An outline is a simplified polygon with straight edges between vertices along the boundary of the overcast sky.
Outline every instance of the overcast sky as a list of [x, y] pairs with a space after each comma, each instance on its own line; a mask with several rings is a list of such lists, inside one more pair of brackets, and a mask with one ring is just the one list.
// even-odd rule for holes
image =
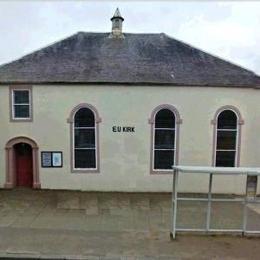
[[117, 6], [125, 20], [123, 26], [125, 32], [147, 33], [152, 32], [163, 32], [173, 37], [188, 43], [203, 50], [221, 57], [254, 71], [260, 75], [260, 2], [241, 1], [237, 2], [197, 1], [185, 1], [181, 2], [173, 1], [135, 1], [123, 2], [99, 1], [6, 1], [0, 0], [0, 64], [8, 62], [80, 31], [95, 32], [107, 32], [111, 30], [111, 23], [110, 19]]

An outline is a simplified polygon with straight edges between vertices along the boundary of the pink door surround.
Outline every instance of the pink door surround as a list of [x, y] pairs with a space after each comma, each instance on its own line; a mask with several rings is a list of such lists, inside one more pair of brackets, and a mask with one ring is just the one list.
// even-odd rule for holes
[[25, 143], [31, 146], [32, 150], [32, 179], [33, 177], [32, 183], [32, 187], [36, 189], [40, 189], [41, 187], [40, 181], [39, 178], [39, 164], [38, 151], [38, 147], [37, 143], [33, 140], [27, 137], [21, 136], [23, 137], [17, 137], [10, 139], [7, 143], [5, 147], [6, 153], [6, 181], [4, 187], [8, 189], [10, 189], [16, 187], [17, 182], [16, 177], [17, 173], [16, 164], [15, 151], [14, 146], [17, 144], [21, 143]]

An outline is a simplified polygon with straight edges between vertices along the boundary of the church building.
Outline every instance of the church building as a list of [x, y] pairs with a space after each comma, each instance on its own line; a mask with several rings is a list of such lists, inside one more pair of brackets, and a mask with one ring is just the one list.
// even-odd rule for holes
[[[8, 189], [23, 186], [35, 189], [60, 189], [94, 191], [149, 192], [169, 192], [172, 188], [172, 165], [231, 167], [260, 167], [260, 77], [253, 72], [198, 49], [163, 33], [128, 33], [123, 30], [124, 19], [117, 8], [112, 19], [112, 31], [105, 33], [80, 32], [0, 67], [0, 109], [1, 125], [0, 148], [2, 152], [0, 159], [0, 188]], [[246, 179], [242, 176], [230, 176], [225, 178], [217, 177], [212, 192], [240, 194], [245, 186]], [[204, 175], [183, 174], [180, 178], [180, 192], [202, 192], [207, 191], [208, 176]], [[259, 182], [256, 190], [260, 193]]]

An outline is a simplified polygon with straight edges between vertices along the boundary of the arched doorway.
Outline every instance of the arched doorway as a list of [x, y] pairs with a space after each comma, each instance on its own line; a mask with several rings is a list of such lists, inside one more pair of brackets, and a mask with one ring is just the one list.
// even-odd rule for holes
[[30, 138], [24, 137], [17, 137], [10, 140], [6, 145], [6, 179], [5, 188], [12, 188], [18, 186], [37, 188], [40, 188], [39, 174], [38, 155], [38, 147], [35, 141], [31, 140]]
[[33, 177], [32, 156], [32, 148], [29, 144], [25, 143], [19, 143], [14, 145], [15, 165], [15, 182], [17, 187], [32, 187], [33, 185]]

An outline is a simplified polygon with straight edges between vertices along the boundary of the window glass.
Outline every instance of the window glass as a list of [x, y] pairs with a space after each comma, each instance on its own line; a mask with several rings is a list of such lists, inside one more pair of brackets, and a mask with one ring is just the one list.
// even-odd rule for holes
[[13, 90], [12, 106], [13, 114], [13, 118], [15, 119], [19, 119], [19, 118], [23, 119], [23, 118], [27, 119], [30, 118], [30, 99], [29, 94], [30, 96], [30, 91], [28, 90]]
[[216, 166], [219, 167], [234, 167], [235, 165], [235, 158], [236, 152], [234, 151], [217, 151], [216, 156]]
[[75, 148], [95, 148], [95, 129], [75, 129]]
[[154, 169], [172, 169], [172, 167], [174, 163], [174, 151], [172, 150], [155, 150], [154, 163]]
[[236, 129], [237, 123], [237, 117], [235, 113], [233, 111], [229, 110], [225, 110], [219, 114], [218, 119], [218, 129]]
[[27, 90], [15, 90], [14, 93], [14, 103], [17, 104], [29, 104], [29, 91]]
[[235, 113], [233, 111], [229, 110], [224, 110], [218, 115], [217, 122], [217, 135], [216, 150], [216, 154], [215, 165], [218, 167], [234, 167], [236, 163], [237, 136], [238, 132], [237, 131], [237, 117]]
[[163, 109], [159, 111], [158, 111], [155, 118], [155, 127], [158, 128], [175, 128], [175, 117], [173, 113], [173, 112], [168, 109]]
[[90, 109], [86, 108], [82, 108], [76, 113], [74, 121], [76, 127], [94, 127], [95, 125], [95, 120], [93, 112]]
[[175, 131], [169, 130], [156, 129], [155, 134], [155, 149], [174, 149], [175, 143]]
[[80, 168], [84, 169], [89, 168], [96, 168], [95, 153], [95, 149], [76, 149], [75, 152], [75, 168]]
[[155, 170], [171, 170], [174, 163], [175, 145], [175, 115], [171, 110], [167, 109], [162, 109], [158, 111], [155, 117], [154, 132], [154, 141], [153, 145], [154, 155], [153, 159], [154, 159], [153, 165]]
[[17, 118], [29, 118], [30, 116], [30, 106], [28, 105], [14, 105], [14, 117]]
[[235, 150], [236, 148], [236, 138], [237, 132], [235, 131], [220, 131], [219, 129], [217, 136], [217, 149], [224, 149]]
[[95, 116], [91, 109], [85, 108], [80, 108], [76, 113], [74, 117], [74, 167], [82, 169], [91, 169], [96, 168], [96, 142], [95, 137], [96, 133], [95, 120]]

